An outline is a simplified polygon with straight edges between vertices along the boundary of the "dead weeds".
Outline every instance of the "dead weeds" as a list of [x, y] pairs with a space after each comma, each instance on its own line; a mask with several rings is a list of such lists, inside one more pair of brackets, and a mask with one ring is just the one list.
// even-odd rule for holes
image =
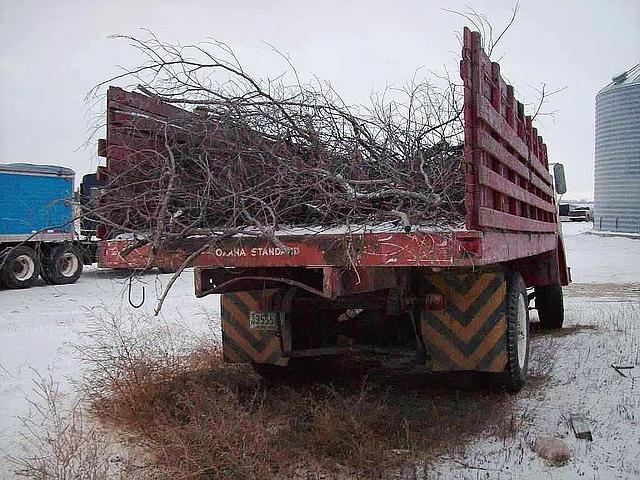
[[[507, 393], [480, 388], [487, 383], [467, 375], [453, 376], [393, 375], [393, 380], [370, 363], [335, 358], [309, 367], [309, 377], [281, 383], [265, 382], [247, 367], [223, 364], [218, 348], [212, 347], [184, 357], [178, 369], [149, 364], [137, 365], [97, 394], [96, 388], [91, 391], [90, 413], [121, 434], [131, 446], [144, 450], [150, 468], [168, 478], [195, 479], [289, 478], [300, 469], [353, 478], [384, 478], [408, 464], [427, 461], [444, 452], [460, 452], [469, 436], [489, 428], [506, 432], [512, 430], [511, 399]], [[327, 372], [334, 372], [331, 382], [318, 381]]]
[[[82, 389], [87, 414], [100, 425], [107, 428], [129, 452], [135, 452], [135, 462], [122, 462], [119, 466], [123, 478], [185, 479], [385, 478], [400, 475], [418, 465], [424, 470], [437, 456], [462, 454], [467, 441], [479, 433], [507, 437], [515, 435], [519, 418], [513, 411], [513, 397], [493, 385], [488, 376], [466, 374], [430, 375], [408, 369], [387, 369], [380, 358], [337, 357], [310, 361], [297, 370], [304, 373], [279, 382], [268, 382], [254, 373], [250, 366], [224, 364], [218, 345], [212, 342], [185, 349], [176, 347], [176, 334], [163, 327], [164, 333], [146, 331], [144, 325], [122, 326], [114, 317], [90, 330], [91, 344], [79, 350], [88, 369]], [[56, 478], [32, 474], [38, 470], [32, 468], [30, 478]]]

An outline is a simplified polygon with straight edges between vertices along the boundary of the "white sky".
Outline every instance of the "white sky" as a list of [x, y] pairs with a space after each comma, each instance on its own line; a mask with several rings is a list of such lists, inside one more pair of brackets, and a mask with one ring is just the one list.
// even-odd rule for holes
[[[265, 41], [289, 55], [304, 80], [314, 76], [329, 80], [349, 103], [365, 103], [373, 90], [382, 90], [387, 84], [402, 85], [420, 66], [435, 70], [444, 66], [456, 73], [460, 47], [454, 32], [461, 30], [465, 20], [441, 9], [464, 10], [466, 4], [487, 15], [496, 27], [503, 24], [514, 2], [497, 0], [413, 1], [266, 1], [252, 0], [54, 1], [0, 0], [0, 163], [21, 162], [56, 164], [71, 167], [80, 175], [93, 171], [98, 163], [95, 140], [84, 146], [90, 134], [91, 119], [105, 107], [88, 108], [84, 98], [90, 87], [118, 72], [118, 65], [131, 66], [140, 63], [140, 56], [123, 41], [106, 38], [112, 34], [142, 35], [140, 28], [150, 28], [164, 41], [197, 42], [212, 37], [230, 44], [238, 53], [243, 64], [259, 76], [271, 76], [283, 69]], [[640, 62], [640, 0], [522, 0], [519, 16], [493, 59], [502, 57], [500, 70], [515, 86], [519, 99], [535, 100], [534, 88], [545, 82], [553, 88], [568, 87], [553, 98], [549, 109], [558, 110], [554, 118], [544, 118], [537, 124], [548, 145], [551, 160], [566, 164], [570, 198], [593, 198], [594, 95], [617, 73]]]

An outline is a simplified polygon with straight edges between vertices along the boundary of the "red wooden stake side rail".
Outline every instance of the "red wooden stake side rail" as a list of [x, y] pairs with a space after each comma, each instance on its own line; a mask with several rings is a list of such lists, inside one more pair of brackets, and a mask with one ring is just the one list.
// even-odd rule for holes
[[514, 89], [501, 78], [499, 64], [491, 61], [482, 48], [480, 34], [465, 28], [462, 58], [460, 68], [464, 88], [465, 153], [467, 193], [467, 228], [483, 230], [501, 230], [509, 232], [527, 232], [548, 233], [557, 232], [556, 210], [551, 177], [548, 171], [547, 149], [536, 129], [531, 126], [531, 117], [523, 115], [523, 106], [514, 99]]
[[[548, 171], [547, 149], [528, 115], [524, 116], [522, 104], [514, 99], [514, 89], [501, 78], [499, 65], [491, 61], [482, 49], [480, 34], [465, 28], [460, 71], [464, 86], [466, 224], [467, 230], [442, 233], [377, 233], [338, 235], [313, 235], [282, 237], [283, 242], [294, 250], [294, 255], [284, 255], [266, 241], [248, 237], [234, 238], [211, 247], [194, 261], [194, 265], [202, 267], [288, 267], [405, 266], [464, 267], [508, 262], [543, 254], [554, 255], [557, 267], [537, 278], [534, 272], [527, 284], [542, 283], [559, 274], [561, 284], [568, 284], [569, 277], [564, 257], [551, 176]], [[108, 117], [106, 142], [100, 142], [99, 152], [107, 158], [107, 167], [100, 172], [111, 180], [132, 166], [153, 160], [151, 151], [164, 144], [168, 136], [177, 139], [186, 133], [171, 126], [179, 118], [182, 124], [195, 114], [147, 96], [110, 87], [107, 94]], [[143, 247], [123, 258], [120, 254], [127, 241], [104, 241], [99, 248], [99, 264], [104, 267], [120, 268], [145, 267], [149, 248]], [[176, 268], [200, 245], [197, 240], [185, 241], [157, 254], [156, 265]]]

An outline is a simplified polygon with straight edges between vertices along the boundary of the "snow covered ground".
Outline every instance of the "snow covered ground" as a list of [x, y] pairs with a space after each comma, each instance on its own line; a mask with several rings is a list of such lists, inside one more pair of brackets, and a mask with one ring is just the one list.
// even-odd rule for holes
[[[588, 235], [591, 224], [564, 223], [563, 227], [568, 259], [575, 283], [564, 291], [568, 329], [564, 335], [537, 335], [532, 341], [532, 349], [546, 354], [536, 355], [532, 362], [534, 381], [514, 399], [519, 427], [516, 434], [506, 440], [489, 437], [478, 438], [457, 462], [442, 460], [431, 476], [438, 478], [631, 478], [640, 474], [640, 386], [636, 383], [640, 377], [640, 239]], [[23, 291], [0, 290], [0, 478], [11, 478], [5, 456], [17, 453], [17, 433], [20, 427], [19, 417], [28, 414], [27, 396], [32, 398], [34, 371], [52, 376], [64, 390], [80, 371], [80, 365], [73, 351], [92, 315], [105, 312], [139, 315], [151, 323], [154, 301], [170, 275], [145, 274], [131, 284], [131, 299], [134, 304], [141, 300], [143, 287], [147, 301], [136, 311], [129, 303], [129, 280], [108, 271], [89, 268], [75, 285], [53, 287], [42, 285]], [[187, 270], [174, 286], [162, 311], [161, 318], [197, 333], [205, 331], [219, 333], [219, 301], [216, 295], [197, 300], [193, 293], [193, 274]], [[564, 467], [549, 467], [531, 450], [531, 444], [541, 433], [563, 438], [571, 448], [572, 460]], [[584, 412], [593, 430], [594, 442], [575, 439], [567, 424], [569, 413]], [[609, 365], [626, 362], [636, 366], [623, 378]]]
[[592, 229], [591, 222], [566, 222], [562, 224], [565, 241], [565, 247], [574, 283], [640, 283], [640, 239], [621, 236], [608, 236], [590, 235], [584, 234]]
[[164, 321], [180, 325], [196, 334], [212, 328], [219, 332], [219, 300], [216, 295], [197, 300], [194, 295], [193, 272], [188, 270], [175, 283], [164, 305], [159, 318], [153, 318], [153, 308], [160, 292], [171, 276], [146, 273], [136, 278], [131, 284], [131, 301], [135, 305], [140, 303], [144, 287], [145, 301], [141, 309], [134, 309], [129, 302], [129, 280], [124, 274], [116, 275], [111, 271], [88, 267], [75, 285], [51, 286], [40, 283], [34, 288], [23, 290], [0, 290], [0, 408], [0, 479], [11, 478], [6, 456], [18, 453], [17, 434], [21, 426], [19, 417], [29, 415], [29, 405], [26, 399], [35, 399], [34, 382], [35, 372], [41, 375], [49, 375], [59, 383], [62, 391], [70, 390], [70, 381], [77, 380], [80, 374], [80, 365], [74, 346], [82, 343], [82, 334], [94, 316], [115, 313], [122, 316], [134, 314], [143, 321], [154, 322]]
[[[640, 478], [640, 239], [589, 235], [590, 223], [564, 223], [563, 228], [568, 261], [572, 268], [573, 284], [565, 289], [565, 327], [561, 334], [537, 334], [532, 339], [531, 377], [528, 386], [515, 397], [509, 411], [514, 413], [513, 421], [518, 427], [515, 434], [500, 438], [490, 435], [480, 436], [455, 460], [442, 460], [427, 478], [458, 479], [488, 478], [493, 479], [623, 479]], [[559, 467], [549, 465], [533, 451], [532, 447], [537, 436], [550, 436], [564, 439], [571, 452], [571, 459], [566, 465]], [[593, 435], [593, 441], [576, 439], [569, 423], [571, 413], [584, 413]], [[627, 365], [635, 367], [620, 374], [610, 365]]]

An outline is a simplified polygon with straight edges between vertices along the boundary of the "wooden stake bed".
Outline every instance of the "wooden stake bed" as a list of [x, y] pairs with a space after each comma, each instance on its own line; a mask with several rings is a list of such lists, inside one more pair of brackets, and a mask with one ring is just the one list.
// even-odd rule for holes
[[[266, 240], [249, 237], [233, 238], [211, 246], [193, 261], [192, 265], [202, 267], [404, 267], [415, 266], [438, 267], [469, 267], [516, 261], [547, 253], [556, 256], [555, 272], [537, 280], [535, 272], [522, 271], [529, 284], [569, 283], [569, 273], [566, 265], [546, 145], [533, 127], [531, 117], [525, 116], [523, 105], [514, 99], [514, 89], [501, 78], [499, 65], [491, 61], [482, 49], [480, 33], [464, 28], [460, 72], [464, 87], [464, 117], [465, 133], [464, 156], [466, 229], [452, 232], [417, 233], [391, 232], [356, 234], [310, 234], [305, 236], [279, 237], [293, 252], [287, 254]], [[154, 98], [111, 87], [108, 92], [107, 140], [99, 143], [100, 154], [107, 157], [107, 166], [100, 172], [108, 177], [122, 171], [123, 165], [144, 160], [145, 138], [129, 138], [123, 125], [133, 121], [139, 124], [141, 116], [150, 118], [149, 131], [159, 122], [169, 127], [173, 118], [184, 118], [192, 113]], [[140, 268], [148, 266], [149, 247], [138, 248], [124, 258], [119, 254], [130, 243], [124, 239], [103, 242], [99, 249], [99, 263], [101, 267]], [[185, 238], [179, 245], [170, 246], [156, 254], [155, 265], [177, 268], [205, 241]], [[530, 269], [529, 265], [521, 265], [521, 269]]]
[[[343, 353], [392, 346], [411, 352], [427, 369], [436, 371], [473, 370], [500, 373], [514, 391], [522, 387], [527, 363], [521, 364], [521, 341], [528, 341], [527, 315], [528, 287], [550, 287], [560, 295], [545, 313], [562, 314], [561, 286], [570, 283], [546, 147], [521, 104], [514, 99], [514, 89], [500, 76], [500, 67], [482, 51], [480, 34], [465, 28], [460, 71], [464, 86], [464, 152], [463, 159], [465, 216], [464, 229], [438, 230], [414, 226], [407, 233], [398, 227], [382, 228], [311, 229], [303, 233], [280, 232], [270, 239], [247, 232], [223, 240], [207, 231], [168, 244], [151, 254], [150, 247], [135, 240], [107, 240], [100, 243], [98, 255], [100, 267], [143, 268], [154, 266], [176, 269], [193, 266], [196, 297], [220, 293], [224, 361], [248, 363], [264, 367], [287, 366], [291, 358]], [[126, 182], [120, 175], [134, 167], [143, 170], [156, 146], [158, 131], [169, 132], [177, 140], [191, 131], [187, 128], [176, 131], [172, 122], [179, 118], [184, 126], [195, 114], [144, 95], [111, 88], [108, 92], [107, 139], [98, 146], [108, 165], [100, 171], [108, 179]], [[130, 125], [143, 126], [132, 135]]]

